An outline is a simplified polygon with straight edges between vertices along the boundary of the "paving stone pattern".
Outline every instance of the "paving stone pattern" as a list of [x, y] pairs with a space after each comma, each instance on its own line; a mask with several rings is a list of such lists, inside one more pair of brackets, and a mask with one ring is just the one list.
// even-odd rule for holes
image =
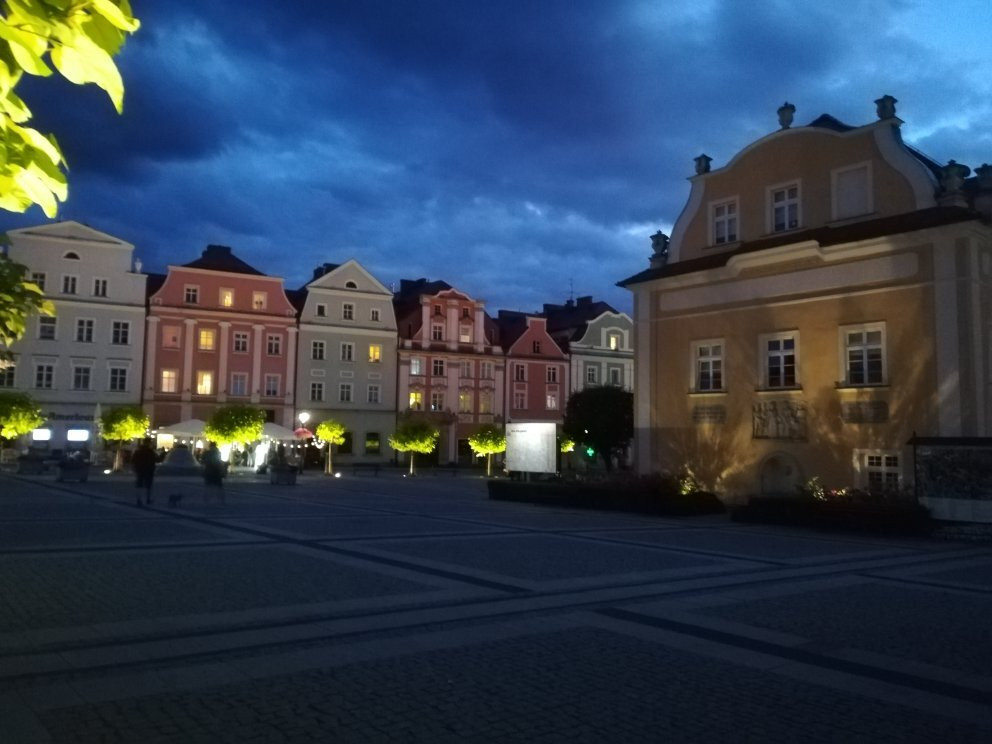
[[[991, 546], [987, 543], [888, 539], [736, 524], [718, 516], [678, 519], [550, 508], [487, 500], [484, 480], [440, 474], [410, 480], [388, 470], [376, 478], [304, 474], [295, 487], [272, 487], [261, 478], [238, 473], [227, 480], [227, 504], [205, 503], [197, 481], [159, 479], [153, 508], [135, 507], [132, 480], [98, 474], [85, 484], [55, 484], [52, 477], [21, 478], [0, 474], [0, 743], [375, 742], [992, 742]], [[179, 509], [160, 504], [172, 489], [188, 494]]]

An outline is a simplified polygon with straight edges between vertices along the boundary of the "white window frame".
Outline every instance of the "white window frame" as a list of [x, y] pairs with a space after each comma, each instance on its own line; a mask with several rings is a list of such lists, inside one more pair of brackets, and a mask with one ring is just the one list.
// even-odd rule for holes
[[[215, 328], [199, 328], [197, 331], [197, 349], [200, 351], [216, 351], [216, 346], [217, 335]], [[209, 345], [205, 344], [205, 340], [209, 340]]]
[[370, 343], [368, 349], [368, 362], [371, 364], [380, 364], [382, 359], [382, 344]]
[[[125, 393], [129, 391], [131, 379], [130, 370], [129, 366], [118, 364], [108, 365], [107, 388], [109, 392], [114, 392]], [[124, 384], [122, 387], [114, 387], [115, 372], [123, 372]]]
[[[276, 373], [265, 373], [263, 380], [263, 396], [269, 398], [275, 398], [280, 396], [281, 384], [281, 375]], [[269, 385], [274, 381], [274, 386]]]
[[[229, 394], [235, 397], [246, 397], [250, 394], [249, 385], [249, 374], [246, 372], [231, 372], [230, 387]], [[243, 382], [242, 391], [244, 392], [238, 392], [235, 382], [237, 380]]]
[[[740, 207], [740, 201], [738, 196], [733, 196], [710, 202], [708, 210], [709, 240], [709, 246], [718, 246], [733, 245], [741, 240]], [[718, 216], [718, 210], [733, 205], [733, 215], [727, 213]], [[718, 241], [720, 231], [717, 228], [718, 223], [724, 223], [724, 237]], [[732, 218], [734, 225], [734, 230], [732, 239], [727, 226]]]
[[[72, 375], [71, 386], [73, 391], [89, 391], [93, 389], [92, 385], [93, 381], [93, 368], [92, 364], [72, 364]], [[76, 378], [78, 370], [86, 370], [86, 385], [83, 387], [77, 386], [76, 382]]]
[[[871, 160], [831, 169], [831, 221], [854, 219], [874, 212], [873, 169]], [[866, 170], [866, 193], [867, 199], [866, 210], [860, 214], [838, 215], [839, 191], [838, 181], [843, 174], [863, 169]]]
[[[56, 364], [49, 362], [36, 362], [34, 365], [34, 381], [33, 388], [41, 390], [51, 390], [55, 389], [55, 378]], [[41, 380], [44, 384], [39, 384], [40, 371], [43, 369], [47, 370], [44, 374]]]
[[108, 296], [109, 286], [109, 282], [107, 278], [99, 277], [94, 277], [93, 282], [93, 296], [106, 298]]
[[558, 365], [546, 365], [546, 383], [550, 383], [557, 384], [559, 381], [559, 369]]
[[340, 353], [339, 360], [345, 362], [354, 362], [354, 350], [355, 346], [354, 342], [340, 342]]
[[0, 370], [0, 389], [10, 389], [16, 387], [16, 366], [10, 366]]
[[[111, 320], [111, 345], [127, 346], [131, 345], [131, 325], [130, 321], [122, 320]], [[115, 336], [119, 339], [123, 337], [124, 340], [115, 340]]]
[[459, 343], [467, 344], [473, 342], [473, 328], [471, 324], [459, 323]]
[[479, 394], [478, 411], [479, 414], [492, 414], [493, 398], [492, 392], [489, 390], [480, 390]]
[[[727, 388], [726, 369], [726, 341], [722, 338], [694, 340], [690, 345], [690, 390], [695, 393], [725, 393]], [[711, 381], [713, 376], [712, 361], [718, 360], [720, 364], [720, 387], [702, 387], [701, 383], [703, 379], [703, 360], [710, 360], [709, 374]], [[699, 353], [702, 348], [711, 349], [716, 346], [720, 346], [720, 352], [718, 356], [701, 357]]]
[[474, 379], [474, 363], [470, 360], [461, 360], [459, 364], [459, 377], [462, 379]]
[[[798, 330], [763, 334], [759, 335], [758, 346], [758, 356], [760, 367], [760, 377], [759, 390], [792, 390], [801, 388], [800, 363], [800, 334]], [[790, 385], [784, 384], [772, 385], [770, 378], [770, 361], [773, 356], [785, 357], [787, 353], [785, 349], [772, 350], [768, 348], [770, 342], [781, 342], [790, 339], [794, 342], [792, 352], [794, 371], [794, 383]]]
[[370, 404], [377, 405], [381, 403], [381, 384], [369, 384], [367, 388], [367, 403]]
[[326, 360], [326, 343], [322, 340], [311, 340], [311, 360], [320, 361]]
[[431, 322], [431, 341], [445, 341], [444, 323], [438, 322]]
[[495, 379], [495, 366], [493, 362], [489, 361], [482, 361], [480, 364], [480, 379], [490, 380]]
[[599, 383], [599, 369], [598, 365], [591, 363], [586, 363], [585, 368], [585, 384], [598, 385]]
[[619, 367], [609, 367], [608, 370], [609, 385], [617, 387], [622, 387], [623, 383], [623, 370]]
[[263, 311], [267, 309], [267, 292], [263, 291], [252, 291], [252, 311]]
[[528, 365], [516, 362], [513, 365], [513, 382], [526, 382], [528, 378], [527, 369]]
[[225, 287], [220, 287], [218, 294], [218, 303], [221, 308], [233, 308], [235, 301], [235, 291], [233, 288]]
[[[176, 325], [164, 325], [162, 329], [162, 348], [171, 349], [180, 349], [182, 342], [182, 326]], [[173, 329], [175, 332], [175, 343], [167, 343], [169, 329]]]
[[76, 326], [75, 330], [74, 341], [78, 343], [93, 343], [95, 334], [95, 318], [90, 318], [80, 317], [76, 319]]
[[558, 410], [559, 406], [559, 392], [557, 386], [550, 386], [546, 389], [545, 404], [546, 410]]
[[266, 339], [266, 356], [275, 357], [282, 356], [282, 342], [283, 336], [280, 334], [267, 334]]
[[458, 396], [458, 413], [472, 413], [474, 410], [474, 396], [471, 390], [460, 390]]
[[526, 388], [514, 388], [512, 395], [513, 410], [523, 410], [527, 408], [527, 393]]
[[199, 285], [185, 284], [184, 287], [183, 300], [183, 304], [194, 305], [199, 305], [199, 292], [200, 288]]
[[327, 307], [326, 303], [315, 303], [315, 317], [327, 317]]
[[30, 281], [35, 284], [45, 293], [46, 288], [46, 284], [47, 276], [46, 272], [32, 272], [30, 276]]
[[445, 359], [441, 358], [432, 358], [431, 377], [444, 377], [446, 373], [446, 368]]
[[411, 410], [422, 411], [424, 406], [424, 393], [420, 390], [410, 390], [408, 397], [408, 408]]
[[[859, 488], [868, 489], [872, 487], [871, 479], [873, 471], [880, 474], [882, 488], [898, 488], [903, 482], [903, 468], [904, 462], [903, 453], [896, 449], [881, 450], [855, 449], [853, 453], [853, 467], [855, 474], [855, 482]], [[873, 465], [869, 458], [880, 458], [879, 465]], [[894, 465], [889, 462], [893, 457], [896, 461]], [[886, 478], [890, 475], [895, 475], [894, 479]]]
[[[243, 331], [237, 331], [233, 333], [232, 348], [233, 353], [245, 354], [249, 352], [250, 346], [250, 333]], [[238, 348], [241, 341], [243, 341], [244, 348]]]
[[[888, 361], [886, 327], [886, 323], [882, 321], [869, 323], [845, 325], [838, 328], [839, 359], [840, 365], [840, 386], [845, 387], [871, 387], [884, 386], [888, 384]], [[853, 382], [850, 375], [848, 333], [866, 333], [875, 332], [881, 332], [880, 346], [881, 352], [881, 381], [868, 381], [867, 357], [863, 357], [865, 378], [865, 382]], [[866, 340], [859, 348], [869, 349], [871, 345]]]
[[424, 365], [425, 361], [423, 357], [411, 357], [410, 362], [410, 376], [424, 376]]
[[[803, 223], [802, 200], [802, 186], [801, 179], [793, 179], [766, 187], [766, 233], [783, 233], [802, 228]], [[775, 212], [778, 205], [775, 201], [775, 195], [781, 192], [785, 192], [785, 198], [781, 205], [786, 211], [784, 226], [780, 228], [776, 228]], [[795, 204], [795, 224], [790, 224], [788, 217], [788, 207]], [[788, 189], [796, 189], [796, 195], [791, 200], [788, 196]]]
[[[79, 279], [78, 275], [66, 274], [62, 274], [61, 290], [61, 294], [70, 295], [78, 295], [78, 290]], [[70, 289], [71, 287], [71, 291], [67, 291]]]
[[355, 317], [355, 304], [351, 302], [343, 302], [342, 305], [342, 320], [354, 321]]
[[446, 392], [438, 390], [432, 390], [430, 398], [430, 411], [441, 411], [445, 410], [446, 402]]
[[354, 389], [353, 383], [347, 382], [341, 382], [338, 386], [339, 390], [338, 401], [340, 403], [353, 403], [354, 401], [353, 389]]
[[[174, 394], [179, 392], [179, 369], [164, 368], [160, 370], [159, 379], [159, 391], [168, 394]], [[166, 384], [167, 381], [171, 381], [171, 385]]]
[[324, 402], [324, 383], [321, 381], [310, 381], [309, 400], [312, 402]]

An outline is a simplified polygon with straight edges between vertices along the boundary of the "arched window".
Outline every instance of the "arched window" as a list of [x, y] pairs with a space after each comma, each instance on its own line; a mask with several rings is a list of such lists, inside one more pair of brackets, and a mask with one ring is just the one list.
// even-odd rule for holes
[[345, 284], [345, 287], [351, 289], [357, 289], [358, 285], [353, 281], [348, 280]]
[[65, 259], [75, 260], [79, 260], [79, 257], [77, 253], [70, 251], [66, 253], [65, 253], [63, 257]]

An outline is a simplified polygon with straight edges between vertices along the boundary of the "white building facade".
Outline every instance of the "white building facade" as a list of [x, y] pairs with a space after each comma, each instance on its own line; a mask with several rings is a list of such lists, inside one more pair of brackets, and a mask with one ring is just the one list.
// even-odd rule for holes
[[69, 221], [9, 231], [8, 257], [28, 267], [28, 276], [40, 286], [56, 308], [55, 317], [31, 316], [24, 338], [12, 347], [17, 365], [0, 373], [0, 388], [28, 393], [40, 406], [47, 422], [32, 434], [33, 444], [47, 443], [51, 449], [91, 446], [98, 434], [97, 416], [112, 407], [140, 404], [144, 329], [146, 276], [134, 265], [134, 245], [74, 221]]

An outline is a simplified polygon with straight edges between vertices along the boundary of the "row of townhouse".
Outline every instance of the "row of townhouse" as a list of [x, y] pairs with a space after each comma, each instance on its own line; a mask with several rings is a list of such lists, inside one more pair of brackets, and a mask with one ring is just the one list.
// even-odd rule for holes
[[[917, 473], [942, 473], [944, 491], [959, 488], [992, 500], [992, 302], [992, 166], [982, 165], [971, 178], [969, 168], [952, 160], [942, 166], [903, 142], [892, 96], [877, 99], [877, 121], [852, 127], [824, 114], [805, 126], [792, 126], [793, 105], [779, 108], [779, 129], [749, 145], [717, 170], [705, 154], [698, 157], [688, 200], [669, 237], [657, 233], [649, 268], [619, 283], [633, 291], [636, 335], [635, 460], [640, 471], [692, 469], [705, 486], [734, 498], [761, 493], [792, 493], [813, 476], [829, 487], [899, 486], [913, 482]], [[960, 475], [967, 457], [975, 464], [972, 477]], [[943, 446], [947, 468], [932, 460]]]
[[195, 418], [206, 420], [222, 404], [245, 403], [261, 407], [269, 420], [291, 429], [299, 425], [301, 411], [309, 414], [309, 427], [329, 417], [343, 421], [349, 432], [339, 451], [342, 456], [385, 461], [393, 456], [388, 444], [399, 414], [414, 410], [434, 419], [443, 431], [437, 455], [441, 462], [468, 460], [467, 437], [483, 424], [522, 421], [562, 421], [569, 392], [597, 383], [632, 387], [632, 320], [608, 305], [586, 296], [530, 314], [500, 310], [494, 319], [479, 301], [441, 281], [403, 280], [394, 293], [354, 260], [318, 266], [303, 289], [287, 290], [281, 277], [266, 275], [237, 257], [228, 246], [209, 245], [199, 258], [157, 274], [143, 274], [132, 245], [75, 221], [10, 231], [7, 255], [23, 265], [57, 307], [56, 316], [34, 318], [25, 338], [14, 347], [17, 365], [0, 372], [0, 388], [24, 390], [41, 403], [47, 423], [33, 435], [56, 448], [93, 439], [100, 410], [124, 404], [143, 405], [156, 428]]

